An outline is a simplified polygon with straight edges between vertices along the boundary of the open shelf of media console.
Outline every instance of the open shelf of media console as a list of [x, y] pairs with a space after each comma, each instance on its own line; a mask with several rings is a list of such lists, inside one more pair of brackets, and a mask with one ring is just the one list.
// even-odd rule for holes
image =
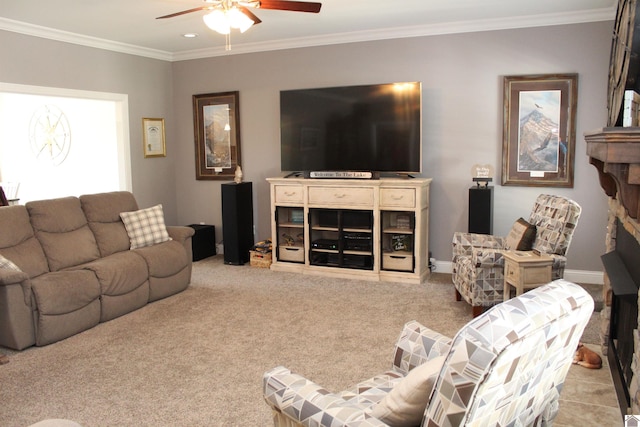
[[422, 283], [429, 274], [428, 226], [429, 222], [429, 196], [430, 178], [333, 179], [316, 179], [278, 177], [266, 179], [270, 183], [272, 240], [274, 246], [271, 270], [286, 271], [346, 278], [413, 283]]

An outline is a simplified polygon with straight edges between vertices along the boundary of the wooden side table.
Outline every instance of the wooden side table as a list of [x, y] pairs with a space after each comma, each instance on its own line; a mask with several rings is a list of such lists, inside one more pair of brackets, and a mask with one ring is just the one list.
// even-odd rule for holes
[[510, 285], [516, 289], [516, 296], [520, 295], [527, 290], [532, 289], [545, 284], [551, 281], [553, 257], [545, 254], [537, 255], [529, 251], [505, 251], [503, 255], [505, 259], [504, 274], [504, 301], [510, 300]]

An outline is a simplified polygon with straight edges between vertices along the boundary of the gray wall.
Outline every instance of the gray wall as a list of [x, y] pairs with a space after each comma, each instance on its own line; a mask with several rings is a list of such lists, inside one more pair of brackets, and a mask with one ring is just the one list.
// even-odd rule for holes
[[[607, 203], [593, 167], [588, 164], [583, 132], [603, 126], [606, 120], [606, 89], [612, 21], [597, 23], [368, 42], [220, 57], [171, 63], [0, 31], [0, 78], [1, 82], [122, 93], [129, 95], [133, 191], [142, 207], [163, 202], [168, 224], [213, 223], [221, 240], [220, 181], [195, 181], [192, 100], [194, 94], [240, 90], [242, 165], [246, 181], [254, 182], [254, 214], [258, 240], [269, 237], [269, 194], [265, 177], [280, 175], [278, 96], [281, 89], [402, 81], [421, 81], [423, 86], [423, 176], [432, 177], [430, 244], [435, 259], [449, 262], [452, 232], [467, 229], [467, 189], [471, 185], [470, 168], [473, 163], [490, 163], [496, 167], [494, 233], [505, 234], [518, 216], [527, 216], [533, 201], [541, 191], [570, 196], [583, 206], [583, 215], [569, 254], [569, 269], [601, 271], [599, 255], [603, 253]], [[502, 138], [502, 75], [569, 72], [579, 73], [575, 177], [574, 189], [499, 186]], [[166, 117], [167, 158], [143, 159], [141, 144], [141, 117]]]
[[168, 157], [144, 159], [142, 144], [142, 117], [166, 117], [166, 128], [172, 127], [171, 63], [162, 61], [54, 41], [4, 31], [0, 31], [0, 81], [6, 83], [127, 94], [129, 105], [129, 124], [130, 134], [132, 189], [141, 208], [162, 202], [167, 221], [172, 224], [177, 222], [175, 175], [175, 158], [172, 154], [179, 150], [172, 139], [167, 140]]
[[[536, 196], [542, 192], [566, 195], [582, 204], [583, 214], [569, 254], [568, 269], [600, 271], [606, 221], [606, 198], [599, 185], [595, 168], [588, 164], [583, 133], [606, 123], [606, 94], [611, 22], [369, 42], [241, 55], [178, 62], [173, 65], [175, 137], [183, 148], [177, 155], [178, 218], [184, 223], [203, 221], [221, 226], [220, 183], [194, 180], [192, 94], [240, 90], [242, 165], [245, 179], [254, 184], [254, 215], [258, 240], [269, 237], [269, 192], [265, 178], [280, 175], [279, 130], [279, 91], [284, 89], [401, 81], [421, 81], [423, 89], [423, 176], [432, 177], [430, 247], [437, 261], [451, 261], [451, 234], [467, 227], [467, 190], [471, 184], [470, 169], [474, 163], [490, 163], [496, 168], [494, 233], [504, 235], [519, 216], [527, 217]], [[500, 185], [502, 141], [502, 75], [568, 73], [579, 73], [575, 175], [574, 189], [521, 187], [504, 187]]]

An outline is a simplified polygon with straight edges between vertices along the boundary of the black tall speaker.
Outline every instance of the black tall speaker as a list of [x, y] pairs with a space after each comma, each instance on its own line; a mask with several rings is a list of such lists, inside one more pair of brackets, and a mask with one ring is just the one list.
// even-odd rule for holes
[[253, 227], [252, 192], [252, 186], [251, 182], [245, 182], [241, 183], [230, 183], [221, 185], [222, 191], [222, 211], [224, 260], [225, 264], [242, 265], [249, 262], [250, 256], [249, 251], [254, 244]]
[[469, 189], [469, 204], [468, 227], [468, 232], [482, 234], [493, 234], [493, 187], [489, 186], [485, 187], [480, 187], [476, 186]]

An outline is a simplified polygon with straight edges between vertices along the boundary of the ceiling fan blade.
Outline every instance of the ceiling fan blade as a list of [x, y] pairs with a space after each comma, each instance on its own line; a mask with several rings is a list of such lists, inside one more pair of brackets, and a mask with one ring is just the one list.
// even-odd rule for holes
[[278, 0], [260, 0], [259, 4], [260, 4], [259, 8], [265, 9], [269, 9], [304, 12], [318, 13], [322, 7], [321, 3], [313, 2], [292, 1]]
[[212, 9], [215, 7], [213, 6], [202, 6], [204, 7], [199, 7], [167, 15], [155, 18], [157, 19], [161, 19], [170, 18], [186, 14], [203, 10], [207, 10]]
[[238, 9], [244, 14], [252, 20], [253, 20], [254, 24], [258, 24], [262, 22], [258, 17], [245, 7], [241, 6], [238, 6]]

